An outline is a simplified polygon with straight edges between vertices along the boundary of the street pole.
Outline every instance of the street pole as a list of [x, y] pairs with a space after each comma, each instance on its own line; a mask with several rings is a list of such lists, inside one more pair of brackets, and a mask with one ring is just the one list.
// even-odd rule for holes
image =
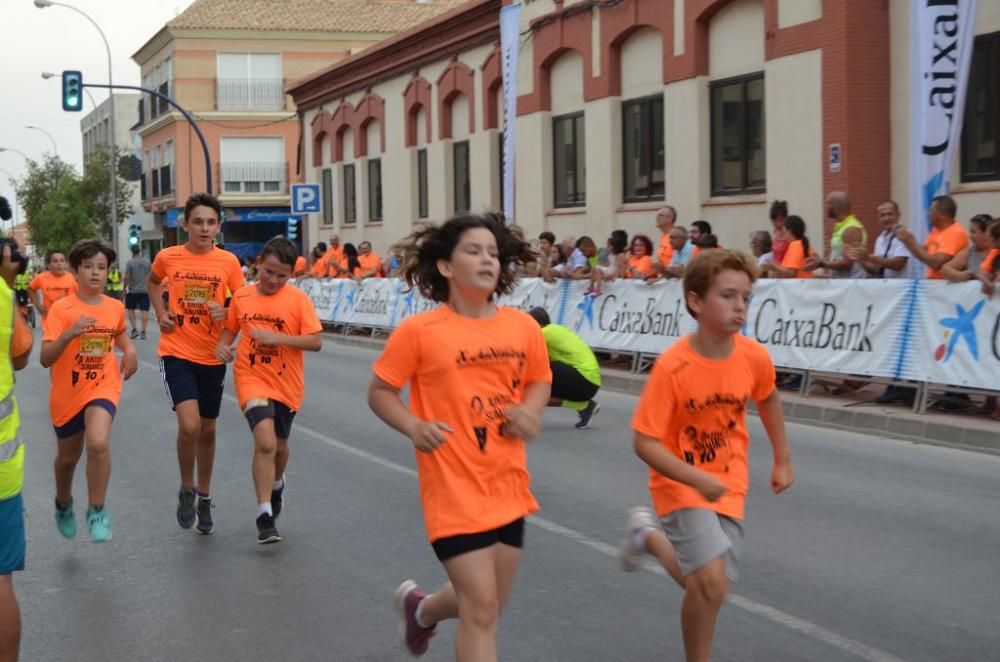
[[54, 138], [51, 133], [44, 129], [40, 127], [31, 125], [27, 125], [23, 128], [37, 130], [44, 133], [48, 137], [52, 144], [53, 148], [53, 155], [58, 158], [58, 150], [56, 142]]
[[[110, 202], [111, 224], [111, 242], [115, 251], [119, 251], [118, 240], [117, 178], [115, 123], [115, 101], [113, 91], [109, 89], [109, 108], [110, 112], [108, 141], [109, 147]], [[98, 31], [105, 45], [108, 61], [108, 81], [109, 87], [113, 85], [112, 66], [112, 57], [108, 40], [100, 27], [88, 14], [73, 6], [51, 0], [33, 0], [37, 8], [45, 8], [51, 6], [60, 6], [76, 12], [88, 20]]]

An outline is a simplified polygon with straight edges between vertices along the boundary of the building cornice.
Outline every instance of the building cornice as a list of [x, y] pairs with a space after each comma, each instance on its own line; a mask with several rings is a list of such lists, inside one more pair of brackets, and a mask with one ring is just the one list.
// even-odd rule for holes
[[[286, 111], [192, 111], [196, 121], [202, 120], [209, 121], [236, 121], [262, 123], [277, 123], [283, 120], [290, 122], [298, 122], [297, 113]], [[186, 122], [185, 118], [178, 112], [172, 111], [161, 115], [137, 129], [138, 135], [144, 138], [149, 135], [156, 132], [174, 122]], [[235, 126], [233, 130], [239, 130]]]

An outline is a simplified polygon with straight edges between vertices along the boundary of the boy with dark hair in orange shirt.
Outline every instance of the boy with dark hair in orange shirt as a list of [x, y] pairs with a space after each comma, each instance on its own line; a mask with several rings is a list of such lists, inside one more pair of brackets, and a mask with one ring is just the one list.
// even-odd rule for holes
[[749, 441], [745, 420], [748, 403], [754, 401], [773, 448], [774, 464], [770, 485], [777, 495], [795, 481], [780, 400], [775, 387], [775, 370], [765, 347], [739, 333], [745, 323], [751, 291], [757, 272], [753, 259], [737, 251], [717, 250], [703, 252], [688, 265], [684, 278], [687, 311], [698, 321], [698, 330], [676, 342], [657, 359], [632, 420], [635, 453], [649, 466], [649, 485], [656, 513], [642, 506], [631, 510], [619, 559], [624, 570], [637, 571], [645, 554], [652, 554], [685, 591], [681, 609], [682, 630], [687, 662], [704, 662], [710, 658], [716, 620], [731, 583], [739, 579], [739, 553], [743, 535], [744, 503], [748, 485], [747, 453]]
[[[322, 326], [308, 296], [296, 287], [286, 287], [296, 260], [295, 244], [280, 235], [268, 241], [257, 261], [257, 282], [234, 292], [228, 316], [215, 350], [216, 358], [227, 363], [235, 359], [234, 378], [239, 404], [250, 426], [254, 439], [254, 453], [252, 469], [258, 503], [257, 524], [259, 545], [282, 541], [274, 524], [283, 507], [284, 473], [289, 457], [288, 441], [294, 417], [301, 405], [304, 393], [303, 351], [320, 351]], [[240, 342], [234, 353], [231, 343], [241, 333]]]
[[[197, 523], [197, 532], [208, 536], [214, 529], [210, 488], [215, 454], [216, 424], [222, 400], [226, 367], [215, 355], [214, 351], [226, 317], [226, 291], [236, 291], [244, 286], [242, 268], [236, 255], [215, 246], [214, 241], [221, 229], [221, 205], [215, 197], [201, 192], [187, 199], [182, 226], [190, 236], [185, 244], [166, 248], [157, 253], [150, 270], [147, 287], [161, 332], [158, 348], [162, 376], [176, 415], [178, 424], [177, 451], [181, 482], [175, 519], [182, 528], [189, 529]], [[162, 300], [163, 282], [169, 278], [168, 305]]]
[[[399, 245], [404, 279], [425, 297], [443, 304], [431, 311], [407, 317], [394, 331], [374, 367], [368, 398], [370, 407], [380, 419], [409, 438], [415, 448], [424, 518], [431, 545], [450, 581], [430, 596], [408, 579], [395, 590], [395, 605], [400, 614], [402, 645], [413, 656], [425, 654], [438, 622], [457, 617], [456, 656], [460, 661], [495, 662], [498, 617], [512, 590], [523, 547], [525, 517], [539, 508], [530, 490], [525, 443], [540, 432], [542, 411], [549, 402], [551, 375], [544, 338], [538, 324], [524, 312], [496, 305], [496, 297], [513, 291], [518, 269], [534, 257], [529, 245], [496, 215], [464, 215], [417, 232]], [[410, 387], [409, 408], [401, 401], [400, 392], [407, 383]]]
[[[112, 538], [112, 523], [105, 504], [111, 465], [109, 448], [112, 422], [120, 399], [122, 374], [128, 380], [137, 370], [137, 355], [126, 329], [123, 303], [103, 294], [109, 266], [115, 259], [115, 251], [97, 240], [84, 240], [77, 243], [69, 253], [69, 262], [79, 287], [75, 294], [58, 300], [52, 305], [45, 325], [40, 360], [42, 367], [51, 368], [50, 412], [58, 443], [55, 462], [56, 508], [55, 517], [58, 529], [65, 538], [73, 538], [77, 532], [71, 492], [73, 475], [86, 444], [89, 505], [87, 519], [91, 540], [104, 543]], [[120, 365], [115, 360], [113, 344], [124, 353]]]

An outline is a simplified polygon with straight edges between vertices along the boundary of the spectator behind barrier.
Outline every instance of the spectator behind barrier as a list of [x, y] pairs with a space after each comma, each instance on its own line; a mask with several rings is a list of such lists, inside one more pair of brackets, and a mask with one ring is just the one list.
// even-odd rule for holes
[[591, 268], [591, 260], [596, 259], [597, 248], [593, 240], [588, 236], [583, 236], [577, 241], [574, 249], [570, 255], [564, 268], [557, 271], [557, 275], [561, 278], [577, 280], [586, 279], [590, 278]]
[[673, 249], [669, 240], [669, 235], [677, 220], [677, 214], [676, 210], [673, 206], [667, 205], [658, 210], [656, 217], [656, 226], [661, 233], [656, 258], [656, 265], [658, 273], [664, 273], [673, 256]]
[[653, 246], [651, 241], [647, 235], [638, 234], [633, 237], [630, 248], [630, 255], [625, 272], [625, 278], [633, 278], [644, 279], [656, 276], [656, 271], [653, 263], [652, 256]]
[[[761, 267], [768, 262], [776, 259], [773, 249], [772, 239], [770, 234], [766, 231], [755, 231], [750, 236], [750, 246], [751, 252], [756, 259], [758, 267]], [[784, 230], [784, 217], [781, 221], [782, 232]]]
[[992, 297], [998, 282], [998, 274], [1000, 274], [1000, 219], [991, 223], [988, 229], [988, 232], [991, 242], [992, 249], [980, 265], [978, 271], [977, 275], [983, 286], [983, 291], [987, 296]]
[[956, 220], [957, 206], [951, 196], [938, 196], [932, 200], [928, 213], [928, 217], [933, 227], [921, 248], [914, 235], [905, 227], [897, 228], [897, 235], [914, 257], [927, 265], [925, 277], [929, 279], [943, 279], [941, 268], [968, 246], [969, 240], [968, 234]]
[[785, 226], [785, 220], [788, 215], [788, 205], [786, 201], [776, 200], [772, 203], [769, 214], [772, 225], [771, 250], [774, 255], [774, 261], [780, 263], [784, 256], [785, 251], [790, 242], [790, 238]]
[[613, 230], [607, 241], [607, 257], [604, 263], [592, 269], [590, 293], [596, 295], [601, 294], [601, 282], [609, 281], [619, 277], [623, 277], [628, 266], [629, 255], [626, 251], [628, 244], [628, 236], [625, 230]]
[[771, 277], [778, 278], [811, 278], [814, 274], [804, 269], [807, 257], [810, 253], [810, 244], [805, 232], [805, 223], [798, 215], [791, 215], [785, 221], [785, 227], [791, 237], [791, 241], [780, 264], [773, 261], [768, 262], [762, 266], [762, 271]]
[[905, 245], [898, 237], [896, 233], [900, 218], [898, 204], [892, 200], [886, 200], [878, 205], [876, 209], [881, 227], [881, 231], [875, 243], [874, 251], [870, 254], [865, 247], [855, 248], [848, 253], [848, 257], [857, 260], [871, 277], [886, 278], [904, 278], [908, 276], [908, 267], [911, 255]]
[[835, 222], [831, 238], [831, 252], [825, 259], [817, 259], [809, 256], [808, 251], [804, 270], [809, 272], [819, 269], [826, 269], [830, 277], [849, 277], [848, 273], [853, 268], [854, 262], [843, 255], [843, 232], [850, 227], [855, 227], [860, 229], [862, 233], [861, 244], [867, 246], [868, 240], [867, 233], [864, 227], [851, 210], [851, 201], [847, 193], [836, 191], [828, 195], [826, 201], [827, 217]]
[[665, 271], [664, 276], [668, 278], [683, 278], [685, 270], [687, 265], [694, 256], [694, 251], [695, 247], [689, 240], [688, 230], [682, 226], [676, 226], [671, 230], [670, 237], [671, 246], [674, 250], [672, 259]]
[[968, 246], [957, 254], [941, 268], [942, 276], [951, 282], [964, 282], [977, 279], [977, 275], [981, 264], [991, 249], [991, 238], [988, 232], [988, 228], [993, 220], [989, 214], [978, 214], [970, 220], [969, 235], [970, 242]]

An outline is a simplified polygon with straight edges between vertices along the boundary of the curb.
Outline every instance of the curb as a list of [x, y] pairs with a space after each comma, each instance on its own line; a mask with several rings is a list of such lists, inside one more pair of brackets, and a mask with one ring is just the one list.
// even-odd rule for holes
[[[930, 445], [995, 455], [1000, 455], [1000, 424], [985, 426], [964, 425], [954, 419], [942, 419], [931, 414], [915, 414], [907, 410], [882, 409], [862, 411], [839, 404], [824, 403], [814, 398], [806, 398], [788, 393], [781, 393], [784, 412], [786, 421], [832, 429], [860, 433]], [[646, 382], [646, 376], [614, 370], [602, 370], [602, 388], [622, 393], [639, 395]], [[376, 350], [381, 349], [385, 343], [385, 337], [351, 336], [327, 332], [323, 334], [326, 339], [341, 345]], [[756, 406], [751, 402], [749, 412], [756, 416]]]

